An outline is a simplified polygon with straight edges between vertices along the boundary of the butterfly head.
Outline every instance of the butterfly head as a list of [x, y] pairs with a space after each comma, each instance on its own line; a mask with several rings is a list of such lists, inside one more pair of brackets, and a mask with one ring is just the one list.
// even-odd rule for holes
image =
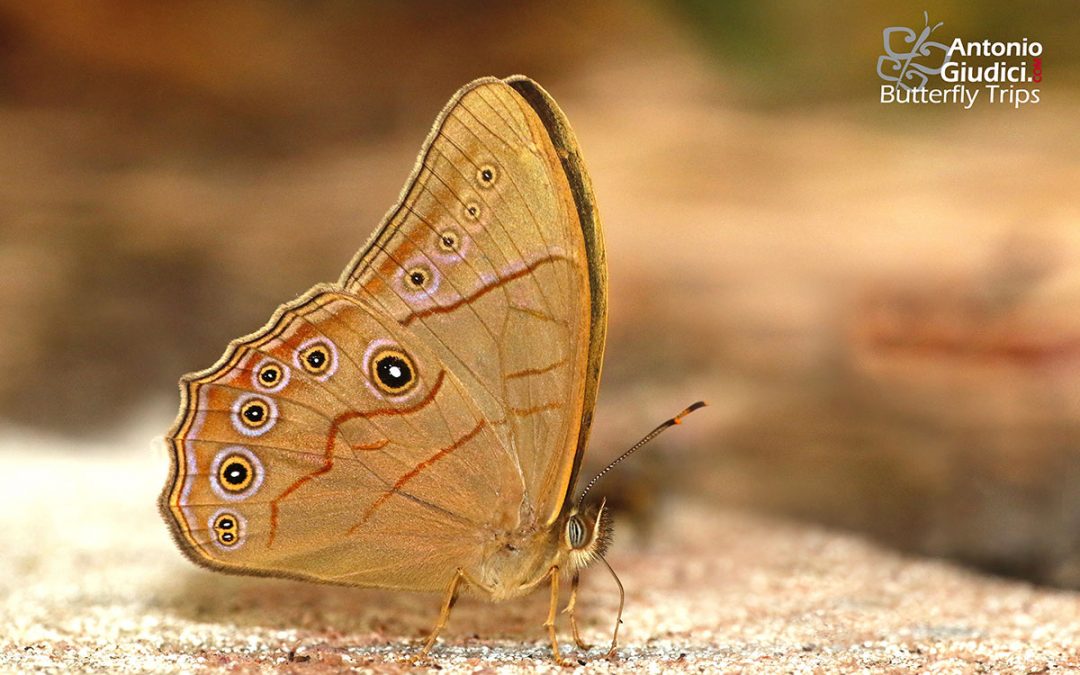
[[606, 499], [597, 504], [593, 504], [583, 509], [579, 506], [575, 506], [568, 513], [564, 523], [561, 545], [566, 552], [570, 569], [582, 569], [605, 553], [612, 539], [612, 525], [610, 513], [606, 508]]
[[609, 513], [606, 509], [606, 499], [601, 501], [599, 505], [582, 506], [584, 499], [594, 485], [617, 464], [624, 460], [671, 426], [681, 424], [684, 417], [707, 405], [703, 400], [692, 404], [675, 416], [660, 424], [628, 450], [611, 462], [590, 481], [581, 492], [564, 520], [561, 547], [568, 559], [570, 569], [578, 569], [586, 567], [594, 560], [602, 557], [611, 541], [612, 533], [612, 526]]

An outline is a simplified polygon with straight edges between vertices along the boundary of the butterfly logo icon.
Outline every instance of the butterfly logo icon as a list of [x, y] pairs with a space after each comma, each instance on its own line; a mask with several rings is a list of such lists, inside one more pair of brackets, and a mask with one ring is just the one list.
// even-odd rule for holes
[[915, 30], [905, 27], [890, 27], [883, 30], [883, 40], [885, 53], [879, 57], [877, 64], [877, 73], [883, 80], [897, 83], [902, 89], [913, 90], [925, 88], [929, 76], [940, 74], [944, 66], [950, 61], [950, 47], [940, 42], [929, 40], [933, 32], [944, 24], [941, 22], [929, 27], [928, 14], [924, 12], [924, 27], [920, 33], [916, 34]]

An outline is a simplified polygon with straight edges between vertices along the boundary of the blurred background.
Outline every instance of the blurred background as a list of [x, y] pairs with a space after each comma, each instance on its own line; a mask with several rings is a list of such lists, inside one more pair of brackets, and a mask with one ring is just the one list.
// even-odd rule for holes
[[[86, 440], [88, 465], [108, 439], [140, 423], [164, 433], [176, 411], [178, 376], [213, 364], [229, 340], [260, 327], [275, 307], [318, 282], [334, 280], [395, 200], [433, 118], [455, 89], [478, 76], [527, 73], [550, 91], [573, 122], [590, 170], [607, 230], [612, 324], [589, 465], [599, 467], [660, 421], [699, 397], [713, 404], [615, 472], [607, 485], [640, 542], [680, 500], [761, 510], [859, 531], [889, 545], [1051, 584], [1080, 587], [1080, 311], [1080, 8], [1070, 3], [653, 1], [572, 3], [402, 2], [77, 2], [0, 0], [0, 377], [0, 434]], [[1039, 105], [882, 106], [875, 69], [885, 26], [923, 27], [923, 9], [944, 37], [1041, 40], [1045, 73]]]

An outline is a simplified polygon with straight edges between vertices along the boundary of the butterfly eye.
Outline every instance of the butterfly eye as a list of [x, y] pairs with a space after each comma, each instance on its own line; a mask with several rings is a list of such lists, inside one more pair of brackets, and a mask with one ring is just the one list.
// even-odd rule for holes
[[214, 531], [217, 542], [223, 546], [228, 547], [235, 546], [240, 540], [240, 526], [238, 517], [231, 513], [227, 512], [223, 512], [216, 515], [213, 519], [210, 527]]
[[480, 186], [484, 188], [489, 188], [493, 186], [498, 176], [497, 172], [494, 166], [488, 164], [480, 167], [477, 172], [477, 177], [480, 183]]
[[220, 464], [217, 477], [220, 485], [224, 490], [232, 493], [243, 492], [253, 483], [255, 476], [255, 470], [250, 461], [244, 455], [234, 454], [225, 458]]
[[396, 395], [404, 393], [413, 387], [417, 379], [416, 372], [411, 360], [404, 352], [395, 350], [386, 350], [377, 354], [371, 363], [371, 373], [372, 379], [381, 390], [389, 394]]
[[583, 547], [586, 543], [586, 529], [583, 521], [576, 514], [568, 519], [566, 529], [566, 537], [568, 542], [573, 549], [578, 549]]

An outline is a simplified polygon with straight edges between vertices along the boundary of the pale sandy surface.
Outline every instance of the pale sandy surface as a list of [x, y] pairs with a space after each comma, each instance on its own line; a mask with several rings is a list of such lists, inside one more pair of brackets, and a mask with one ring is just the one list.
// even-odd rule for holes
[[[176, 552], [153, 506], [165, 469], [164, 451], [148, 447], [149, 430], [116, 441], [78, 445], [8, 433], [0, 449], [0, 670], [145, 672], [191, 670], [329, 672], [409, 669], [403, 662], [436, 614], [435, 597], [326, 587], [293, 582], [227, 576], [196, 569]], [[848, 535], [695, 505], [683, 505], [666, 511], [649, 546], [639, 545], [625, 526], [610, 557], [629, 591], [619, 661], [592, 661], [591, 672], [738, 671], [930, 670], [948, 672], [1042, 672], [1080, 668], [1080, 595], [975, 574], [948, 564], [900, 556]], [[491, 606], [468, 598], [461, 602], [434, 656], [444, 672], [553, 670], [542, 631], [546, 600], [539, 595], [520, 601]], [[585, 637], [597, 644], [606, 641], [617, 597], [602, 570], [591, 570], [584, 583]]]

